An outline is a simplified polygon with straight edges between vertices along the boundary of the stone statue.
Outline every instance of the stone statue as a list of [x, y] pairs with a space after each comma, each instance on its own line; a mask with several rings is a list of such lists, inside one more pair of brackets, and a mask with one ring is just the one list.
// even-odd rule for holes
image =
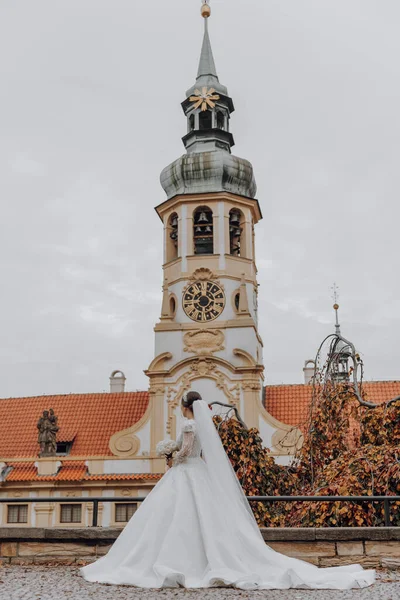
[[54, 413], [53, 408], [49, 411], [45, 410], [37, 423], [37, 427], [39, 431], [38, 438], [38, 442], [40, 446], [40, 452], [39, 456], [56, 456], [57, 447], [56, 436], [59, 429], [58, 424], [58, 419]]

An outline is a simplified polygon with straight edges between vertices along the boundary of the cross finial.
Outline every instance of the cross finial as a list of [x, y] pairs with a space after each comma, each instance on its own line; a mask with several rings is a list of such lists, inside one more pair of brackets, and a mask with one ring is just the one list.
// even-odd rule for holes
[[339, 296], [339, 289], [336, 283], [334, 283], [331, 289], [332, 289], [332, 297], [336, 306], [338, 304]]

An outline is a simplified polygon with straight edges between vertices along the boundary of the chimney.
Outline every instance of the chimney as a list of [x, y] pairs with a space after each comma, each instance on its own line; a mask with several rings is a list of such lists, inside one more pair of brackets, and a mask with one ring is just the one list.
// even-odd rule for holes
[[314, 360], [309, 360], [305, 362], [305, 365], [303, 369], [304, 377], [304, 382], [307, 386], [312, 380], [315, 374], [316, 365]]
[[123, 372], [118, 370], [114, 370], [116, 371], [113, 371], [110, 377], [110, 393], [117, 393], [124, 392], [125, 390], [125, 384], [126, 378]]

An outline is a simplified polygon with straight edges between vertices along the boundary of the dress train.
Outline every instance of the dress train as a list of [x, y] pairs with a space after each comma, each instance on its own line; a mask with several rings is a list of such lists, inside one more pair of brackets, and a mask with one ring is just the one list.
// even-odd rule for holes
[[240, 518], [234, 523], [229, 517], [230, 511], [215, 496], [206, 463], [198, 456], [191, 456], [168, 470], [136, 512], [106, 556], [80, 570], [83, 576], [88, 581], [122, 585], [130, 585], [142, 588], [160, 588], [167, 587], [204, 588], [220, 586], [231, 586], [245, 590], [298, 588], [303, 589], [341, 589], [360, 588], [373, 584], [375, 577], [374, 571], [366, 571], [359, 565], [325, 568], [319, 568], [306, 562], [285, 556], [268, 547], [261, 536], [245, 519]]

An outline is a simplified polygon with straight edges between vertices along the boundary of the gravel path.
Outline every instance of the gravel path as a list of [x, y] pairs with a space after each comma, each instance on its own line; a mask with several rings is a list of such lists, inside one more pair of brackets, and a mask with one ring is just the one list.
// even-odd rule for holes
[[248, 592], [230, 589], [219, 589], [192, 591], [181, 589], [157, 590], [140, 590], [132, 587], [91, 584], [84, 581], [79, 575], [77, 567], [15, 566], [4, 566], [0, 571], [0, 600], [134, 600], [155, 598], [159, 600], [181, 599], [194, 600], [254, 599], [283, 600], [340, 600], [354, 599], [369, 600], [398, 600], [400, 596], [400, 572], [391, 572], [383, 571], [378, 573], [378, 583], [373, 587], [342, 592], [338, 591], [303, 591], [299, 590], [277, 591]]

